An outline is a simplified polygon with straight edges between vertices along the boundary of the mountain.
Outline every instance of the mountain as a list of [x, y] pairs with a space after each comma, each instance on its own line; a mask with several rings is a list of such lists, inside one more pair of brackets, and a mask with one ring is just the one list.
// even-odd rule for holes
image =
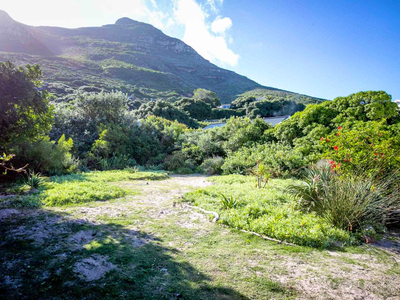
[[288, 94], [297, 99], [310, 98], [317, 102], [323, 100], [311, 97], [260, 85], [246, 77], [218, 67], [200, 56], [195, 50], [180, 40], [166, 35], [151, 25], [126, 18], [118, 19], [115, 24], [93, 27], [71, 29], [42, 26], [37, 27], [25, 25], [15, 21], [5, 12], [0, 10], [0, 61], [11, 61], [18, 65], [39, 63], [43, 71], [46, 85], [51, 92], [60, 97], [78, 90], [89, 91], [104, 90], [120, 90], [140, 99], [160, 98], [174, 100], [182, 96], [188, 96], [197, 88], [204, 88], [215, 92], [223, 103], [229, 103], [240, 94], [257, 89], [267, 94], [281, 92]]

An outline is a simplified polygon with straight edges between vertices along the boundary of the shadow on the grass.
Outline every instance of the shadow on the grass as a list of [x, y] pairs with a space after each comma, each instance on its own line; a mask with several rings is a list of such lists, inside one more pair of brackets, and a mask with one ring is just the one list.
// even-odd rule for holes
[[[0, 299], [153, 299], [248, 299], [243, 295], [229, 287], [213, 286], [210, 278], [182, 259], [179, 250], [161, 245], [161, 240], [145, 232], [125, 228], [117, 224], [96, 224], [80, 219], [73, 219], [67, 214], [55, 213], [41, 209], [25, 211], [22, 215], [0, 220], [0, 291]], [[115, 266], [100, 279], [89, 281], [85, 274], [77, 273], [76, 264], [92, 257], [102, 257], [110, 265]], [[101, 272], [94, 266], [89, 266], [88, 272]]]

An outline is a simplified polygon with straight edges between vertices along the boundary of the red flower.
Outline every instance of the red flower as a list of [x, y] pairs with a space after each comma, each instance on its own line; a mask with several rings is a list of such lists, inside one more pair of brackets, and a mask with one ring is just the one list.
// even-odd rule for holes
[[320, 140], [322, 141], [326, 138], [323, 137], [322, 136]]
[[326, 138], [326, 142], [329, 142], [329, 140], [330, 139]]
[[339, 126], [337, 129], [340, 130], [343, 128]]
[[338, 151], [336, 150], [340, 149], [336, 146], [334, 146], [334, 150]]
[[385, 154], [381, 153], [379, 154], [382, 156]]
[[374, 155], [377, 156], [377, 153], [375, 151]]
[[337, 136], [340, 136], [340, 133], [337, 133]]

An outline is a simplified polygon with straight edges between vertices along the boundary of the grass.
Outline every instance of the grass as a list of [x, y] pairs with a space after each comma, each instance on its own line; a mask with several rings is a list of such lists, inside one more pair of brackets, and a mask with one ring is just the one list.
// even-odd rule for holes
[[[60, 176], [53, 176], [42, 182], [42, 185], [36, 193], [20, 196], [10, 203], [11, 206], [18, 207], [62, 206], [65, 205], [74, 205], [88, 202], [109, 200], [126, 196], [128, 191], [120, 187], [110, 183], [115, 182], [135, 180], [162, 180], [169, 177], [165, 172], [132, 172], [128, 170], [119, 171], [118, 169], [113, 171], [98, 171]], [[21, 190], [15, 188], [13, 190]]]
[[[290, 194], [286, 192], [287, 188], [296, 182], [290, 179], [286, 180], [277, 179], [271, 180], [264, 189], [258, 189], [253, 177], [238, 175], [227, 175], [210, 179], [217, 184], [212, 186], [189, 193], [184, 196], [184, 201], [189, 201], [208, 210], [217, 211], [220, 215], [220, 222], [234, 228], [247, 230], [259, 233], [270, 237], [300, 245], [323, 248], [347, 244], [353, 244], [357, 242], [349, 232], [336, 228], [330, 223], [313, 213], [305, 213], [295, 209], [296, 205]], [[236, 205], [228, 209], [220, 204], [225, 199], [236, 199]]]

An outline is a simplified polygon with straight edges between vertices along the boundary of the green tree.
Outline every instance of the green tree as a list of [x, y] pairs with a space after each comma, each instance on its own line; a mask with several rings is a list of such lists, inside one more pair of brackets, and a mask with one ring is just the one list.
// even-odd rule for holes
[[231, 109], [236, 109], [245, 108], [251, 103], [256, 101], [256, 98], [253, 96], [241, 96], [234, 100], [231, 104]]
[[53, 116], [53, 110], [49, 103], [49, 95], [47, 91], [40, 89], [42, 74], [39, 65], [27, 65], [24, 67], [17, 67], [10, 62], [0, 62], [0, 151], [16, 142], [26, 140], [34, 140], [48, 133], [51, 128]]
[[165, 101], [151, 101], [141, 105], [141, 106], [138, 110], [134, 111], [135, 115], [140, 119], [144, 119], [150, 116], [154, 116], [163, 118], [171, 121], [175, 121], [175, 120], [192, 128], [197, 128], [200, 126], [198, 122], [190, 116], [187, 112], [182, 110], [170, 103]]
[[190, 98], [184, 98], [174, 103], [175, 106], [180, 109], [189, 113], [190, 117], [195, 118], [193, 119], [201, 120], [210, 119], [212, 114], [212, 109], [210, 104], [204, 101], [192, 99]]
[[217, 106], [221, 105], [221, 102], [219, 98], [217, 97], [216, 96], [214, 92], [204, 89], [200, 88], [194, 91], [193, 99], [198, 101], [202, 101], [208, 103], [213, 108], [217, 107]]

